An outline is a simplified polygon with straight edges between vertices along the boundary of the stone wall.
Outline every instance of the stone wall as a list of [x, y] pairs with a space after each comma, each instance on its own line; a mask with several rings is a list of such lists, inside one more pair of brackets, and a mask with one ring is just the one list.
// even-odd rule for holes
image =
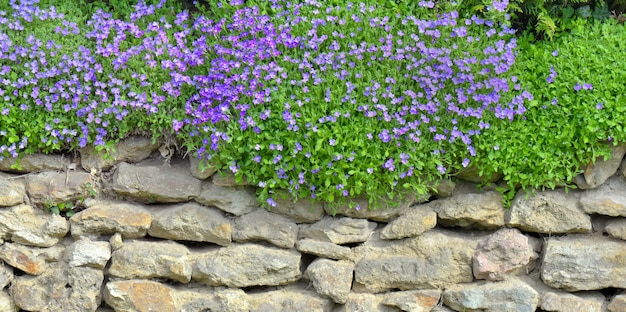
[[[55, 155], [30, 155], [21, 161], [21, 169], [11, 168], [13, 160], [0, 161], [0, 290], [0, 311], [446, 311], [626, 311], [626, 218], [626, 170], [619, 169], [625, 148], [616, 146], [613, 160], [592, 163], [576, 182], [583, 190], [547, 190], [529, 194], [519, 193], [510, 209], [504, 209], [501, 194], [488, 187], [481, 189], [463, 180], [443, 181], [430, 196], [401, 203], [398, 207], [373, 211], [340, 209], [334, 218], [323, 204], [281, 201], [269, 212], [258, 207], [253, 186], [235, 184], [232, 177], [215, 174], [209, 169], [201, 173], [195, 160], [168, 158], [168, 150], [141, 138], [132, 138], [120, 143], [110, 157], [104, 158], [94, 150], [85, 149], [74, 157]], [[68, 204], [74, 204], [75, 215], [67, 217]], [[61, 216], [44, 211], [51, 209], [61, 209]]]

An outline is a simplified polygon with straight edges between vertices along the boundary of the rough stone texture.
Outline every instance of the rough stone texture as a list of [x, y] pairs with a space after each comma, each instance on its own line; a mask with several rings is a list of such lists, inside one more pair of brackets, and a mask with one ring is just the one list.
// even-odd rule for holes
[[109, 241], [112, 251], [117, 250], [123, 246], [123, 242], [122, 235], [119, 233], [115, 233], [114, 236], [113, 234], [109, 240]]
[[109, 269], [109, 274], [113, 276], [126, 279], [143, 278], [164, 278], [184, 283], [188, 283], [191, 279], [192, 267], [187, 258], [189, 251], [184, 245], [169, 241], [152, 242], [144, 241], [126, 241], [122, 247], [112, 253], [111, 261], [111, 265]]
[[626, 144], [618, 144], [620, 145], [610, 147], [612, 150], [610, 159], [597, 159], [595, 163], [591, 162], [588, 164], [583, 174], [576, 177], [573, 182], [576, 183], [579, 188], [584, 190], [596, 188], [601, 185], [610, 177], [616, 173], [626, 153]]
[[118, 165], [118, 167], [113, 178], [112, 188], [115, 192], [129, 197], [134, 200], [146, 203], [168, 203], [185, 202], [199, 195], [201, 191], [201, 181], [192, 176], [188, 170], [180, 170], [181, 164], [177, 166], [153, 165], [149, 163], [134, 165], [123, 162]]
[[14, 301], [11, 296], [4, 291], [0, 291], [0, 311], [7, 312], [16, 312], [17, 310]]
[[101, 200], [95, 200], [86, 203], [87, 209], [76, 214], [70, 218], [71, 230], [72, 236], [77, 237], [119, 233], [126, 238], [139, 238], [145, 236], [151, 225], [152, 220], [151, 216], [142, 205], [120, 202], [116, 202]]
[[244, 177], [243, 178], [241, 182], [237, 182], [235, 177], [233, 173], [227, 172], [220, 172], [212, 175], [212, 183], [216, 185], [225, 187], [242, 186], [248, 186], [253, 185], [246, 179], [248, 178]]
[[536, 310], [539, 300], [539, 293], [530, 286], [518, 280], [510, 280], [496, 283], [491, 282], [483, 283], [460, 284], [451, 286], [445, 289], [443, 293], [443, 301], [445, 305], [457, 311], [504, 311], [533, 312]]
[[211, 311], [230, 312], [250, 311], [250, 297], [243, 291], [239, 289], [221, 288], [206, 288], [178, 289], [172, 293], [176, 307], [176, 311], [185, 312]]
[[147, 158], [160, 146], [157, 144], [152, 142], [152, 138], [137, 136], [133, 136], [122, 140], [114, 145], [114, 149], [109, 151], [108, 156], [103, 149], [100, 153], [92, 146], [88, 146], [84, 148], [80, 149], [81, 159], [81, 165], [85, 170], [90, 171], [91, 169], [102, 170], [108, 169], [114, 165], [122, 162], [137, 163]]
[[54, 172], [43, 172], [29, 175], [26, 180], [27, 181], [26, 190], [32, 203], [41, 205], [50, 203], [54, 204], [70, 202], [86, 195], [88, 183], [93, 183], [92, 179], [90, 174], [85, 172], [72, 170], [64, 173]]
[[444, 179], [442, 180], [437, 182], [433, 184], [432, 189], [432, 195], [437, 197], [439, 198], [443, 198], [452, 196], [454, 191], [456, 187], [456, 183], [453, 181], [449, 179]]
[[28, 247], [17, 244], [4, 243], [0, 248], [0, 258], [9, 265], [31, 275], [39, 275], [43, 273], [47, 267], [44, 259], [38, 255], [33, 253]]
[[192, 175], [197, 178], [201, 180], [205, 180], [212, 176], [216, 171], [216, 167], [207, 162], [201, 160], [194, 155], [190, 156], [190, 170]]
[[10, 180], [0, 176], [0, 207], [4, 207], [17, 205], [23, 203], [26, 194], [24, 186], [23, 184], [13, 182]]
[[434, 201], [429, 204], [437, 214], [440, 223], [445, 226], [454, 226], [470, 228], [487, 229], [494, 229], [504, 226], [504, 210], [502, 193], [492, 191], [480, 194], [460, 194], [444, 199]]
[[347, 204], [331, 207], [327, 205], [324, 208], [327, 214], [332, 215], [340, 215], [355, 218], [366, 219], [383, 222], [387, 222], [401, 214], [408, 209], [411, 205], [425, 202], [430, 196], [430, 194], [426, 194], [418, 198], [412, 194], [408, 194], [403, 200], [393, 205], [382, 201], [378, 203], [379, 206], [375, 209], [370, 209], [368, 199], [361, 197], [352, 199], [355, 203], [359, 205], [359, 209], [351, 208]]
[[0, 264], [0, 289], [3, 289], [12, 282], [14, 277], [12, 268], [6, 265], [2, 264]]
[[236, 216], [240, 216], [248, 213], [260, 207], [257, 198], [253, 189], [245, 187], [227, 187], [219, 186], [208, 182], [204, 182], [201, 193], [195, 200], [200, 203], [207, 206], [213, 206]]
[[381, 233], [381, 239], [400, 239], [417, 236], [435, 227], [437, 223], [437, 215], [429, 205], [417, 205], [412, 207], [411, 207], [404, 213], [393, 220], [387, 225], [384, 228]]
[[351, 259], [353, 255], [352, 250], [348, 247], [338, 245], [328, 242], [319, 241], [312, 239], [300, 239], [296, 244], [296, 248], [299, 252], [316, 255], [321, 257], [333, 259], [344, 260]]
[[624, 293], [623, 293], [616, 296], [612, 299], [607, 307], [609, 312], [621, 312], [626, 311], [626, 294]]
[[323, 297], [311, 290], [306, 290], [298, 286], [292, 286], [279, 289], [250, 295], [250, 312], [283, 312], [300, 311], [331, 312], [334, 305], [332, 301], [328, 298]]
[[324, 204], [320, 202], [316, 202], [312, 203], [309, 199], [300, 199], [294, 202], [295, 201], [289, 199], [286, 192], [284, 192], [285, 198], [279, 193], [274, 198], [276, 205], [275, 207], [271, 207], [270, 212], [288, 217], [299, 223], [312, 223], [320, 220], [324, 215]]
[[234, 225], [233, 240], [239, 242], [257, 241], [262, 240], [283, 248], [293, 248], [297, 239], [298, 231], [298, 227], [295, 222], [277, 214], [273, 214], [262, 208], [260, 208], [250, 213], [242, 216], [234, 220]]
[[573, 191], [566, 193], [561, 190], [555, 191], [550, 190], [546, 191], [538, 191], [534, 194], [527, 194], [524, 192], [520, 192], [516, 195], [511, 208], [506, 212], [507, 226], [516, 227], [524, 231], [543, 233], [589, 233], [592, 229], [591, 218], [581, 210], [578, 204], [579, 200]]
[[223, 246], [227, 246], [231, 243], [232, 229], [230, 220], [225, 217], [222, 212], [214, 208], [206, 207], [200, 205], [192, 202], [171, 206], [161, 207], [157, 209], [152, 208], [152, 223], [148, 232], [149, 236], [174, 240], [182, 240], [202, 242], [211, 242]]
[[107, 283], [104, 290], [103, 300], [117, 311], [135, 311], [146, 312], [150, 311], [167, 312], [177, 312], [171, 288], [157, 282], [140, 280], [127, 280], [123, 281], [112, 281]]
[[619, 216], [626, 217], [626, 179], [622, 176], [614, 176], [608, 180], [598, 188], [593, 190], [589, 190], [581, 194], [580, 203], [581, 206], [584, 211], [589, 214], [599, 214], [611, 216]]
[[300, 268], [301, 260], [301, 255], [293, 250], [287, 250], [253, 244], [241, 244], [208, 251], [197, 255], [193, 271], [193, 280], [212, 286], [244, 287], [255, 286], [267, 286], [284, 285], [299, 280], [301, 276]]
[[623, 240], [626, 240], [626, 219], [614, 219], [606, 222], [604, 229], [609, 235], [615, 238]]
[[565, 237], [552, 237], [546, 243], [541, 271], [541, 276], [545, 284], [551, 287], [563, 289], [568, 291], [595, 290], [612, 287], [619, 288], [626, 288], [626, 271], [623, 266], [626, 261], [626, 242], [614, 240], [609, 238], [577, 235]]
[[539, 306], [542, 310], [548, 311], [561, 312], [581, 311], [590, 312], [604, 312], [603, 306], [605, 299], [604, 295], [598, 292], [582, 293], [577, 293], [576, 295], [562, 292], [550, 292], [542, 294]]
[[70, 267], [83, 266], [99, 269], [103, 269], [111, 257], [111, 248], [109, 242], [96, 241], [92, 241], [86, 238], [85, 239], [81, 239], [71, 244], [66, 250], [68, 263]]
[[376, 228], [377, 224], [364, 219], [356, 219], [345, 217], [332, 217], [328, 216], [315, 223], [310, 225], [301, 225], [299, 234], [299, 238], [308, 238], [331, 242], [338, 245], [350, 243], [357, 243], [366, 241], [368, 238]]
[[349, 312], [360, 311], [393, 312], [397, 312], [398, 308], [382, 304], [385, 298], [384, 295], [379, 295], [363, 293], [350, 293], [347, 302], [342, 306], [340, 306], [334, 309], [333, 312]]
[[62, 264], [58, 264], [57, 266], [48, 270], [44, 274], [37, 276], [20, 276], [16, 277], [11, 290], [16, 305], [23, 310], [32, 311], [52, 312], [57, 311], [95, 311], [101, 302], [100, 290], [104, 279], [103, 271], [91, 268], [81, 267], [68, 268]]
[[69, 231], [69, 226], [67, 221], [62, 217], [57, 215], [46, 213], [42, 210], [36, 209], [28, 205], [21, 204], [7, 209], [0, 209], [0, 238], [5, 239], [9, 239], [14, 242], [24, 245], [40, 247], [49, 247], [58, 243]]
[[63, 170], [71, 163], [71, 159], [61, 155], [33, 154], [29, 154], [27, 155], [23, 155], [23, 158], [19, 160], [19, 166], [22, 168], [11, 168], [16, 162], [16, 158], [5, 158], [0, 161], [0, 171], [11, 172], [26, 173], [44, 171], [59, 171]]
[[303, 277], [311, 281], [316, 291], [321, 295], [330, 297], [335, 303], [343, 304], [346, 303], [349, 294], [351, 290], [353, 273], [355, 265], [351, 262], [343, 260], [337, 261], [322, 258], [318, 258], [309, 265], [304, 273]]
[[382, 304], [399, 308], [400, 310], [410, 312], [429, 312], [433, 310], [440, 300], [441, 294], [441, 290], [411, 290], [407, 291], [389, 292], [384, 297]]
[[396, 241], [385, 241], [373, 239], [362, 246], [354, 248], [355, 252], [361, 256], [356, 265], [355, 272], [355, 284], [352, 290], [364, 292], [382, 292], [393, 288], [402, 290], [439, 288], [458, 283], [465, 283], [473, 281], [471, 265], [475, 248], [480, 237], [471, 237], [466, 234], [458, 234], [453, 232], [440, 230], [431, 230], [417, 237]]
[[532, 247], [529, 243], [528, 237], [524, 236], [518, 229], [502, 229], [480, 241], [477, 246], [473, 260], [473, 271], [475, 279], [485, 279], [493, 281], [503, 280], [506, 273], [518, 269], [525, 267], [535, 255]]

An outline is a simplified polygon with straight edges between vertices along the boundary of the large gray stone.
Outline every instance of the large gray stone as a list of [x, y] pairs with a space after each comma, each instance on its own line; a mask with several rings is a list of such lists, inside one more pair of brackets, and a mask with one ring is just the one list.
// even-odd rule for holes
[[354, 267], [354, 263], [344, 260], [336, 261], [322, 258], [318, 258], [309, 265], [304, 273], [303, 277], [311, 281], [316, 291], [321, 295], [330, 297], [335, 303], [345, 304], [350, 293], [352, 284]]
[[612, 287], [619, 288], [626, 288], [626, 270], [623, 265], [626, 261], [626, 242], [603, 237], [581, 236], [555, 237], [548, 239], [545, 247], [543, 263], [541, 269], [541, 275], [545, 284], [553, 288], [560, 288], [568, 291], [595, 290]]
[[331, 242], [338, 245], [352, 243], [358, 243], [366, 241], [376, 228], [377, 224], [364, 219], [356, 219], [345, 217], [334, 217], [326, 216], [319, 221], [313, 224], [303, 224], [300, 229], [299, 238], [309, 238], [324, 241]]
[[80, 149], [81, 159], [81, 165], [85, 170], [90, 171], [91, 169], [104, 170], [111, 168], [112, 166], [121, 162], [125, 162], [134, 163], [139, 162], [147, 158], [160, 146], [150, 138], [141, 136], [131, 136], [120, 141], [115, 144], [112, 150], [108, 150], [108, 154], [105, 150], [97, 151], [95, 147], [90, 145], [84, 148]]
[[269, 209], [273, 213], [279, 214], [290, 218], [299, 223], [312, 223], [321, 219], [325, 213], [323, 203], [318, 201], [314, 202], [308, 199], [299, 199], [295, 201], [291, 200], [286, 192], [278, 193], [274, 198], [276, 206]]
[[68, 263], [70, 267], [82, 266], [91, 267], [98, 269], [103, 269], [111, 257], [111, 248], [109, 242], [104, 241], [92, 241], [86, 238], [76, 241], [69, 246], [66, 251]]
[[480, 241], [474, 254], [473, 263], [473, 272], [476, 279], [487, 279], [493, 281], [503, 280], [506, 273], [521, 269], [528, 265], [531, 259], [536, 258], [537, 256], [529, 242], [528, 237], [524, 235], [517, 229], [502, 229]]
[[172, 288], [158, 282], [143, 280], [122, 280], [120, 281], [109, 281], [104, 288], [103, 297], [104, 301], [116, 311], [135, 311], [146, 312], [150, 311], [167, 312], [178, 312], [174, 298]]
[[196, 256], [193, 272], [193, 280], [212, 286], [244, 287], [255, 286], [272, 286], [289, 284], [301, 278], [300, 266], [301, 262], [301, 255], [293, 250], [286, 250], [254, 244], [240, 244], [204, 252]]
[[194, 198], [200, 194], [201, 190], [201, 181], [192, 176], [188, 167], [181, 164], [169, 166], [152, 164], [147, 162], [134, 165], [122, 161], [118, 166], [113, 178], [112, 189], [119, 194], [126, 196], [140, 202], [149, 203], [167, 203], [186, 202]]
[[16, 277], [11, 289], [13, 298], [17, 306], [22, 309], [28, 311], [96, 311], [101, 302], [101, 297], [100, 292], [104, 277], [102, 270], [84, 267], [77, 267], [69, 268], [61, 263], [57, 263], [55, 267], [38, 276], [20, 276]]
[[475, 283], [454, 285], [446, 288], [443, 294], [443, 301], [445, 305], [457, 311], [505, 311], [528, 312], [534, 312], [538, 306], [539, 298], [539, 294], [530, 286], [518, 280], [513, 279], [507, 281], [494, 283], [490, 282], [485, 283], [481, 282]]
[[598, 159], [594, 162], [590, 162], [587, 166], [583, 174], [576, 177], [573, 182], [581, 189], [591, 189], [596, 188], [603, 184], [607, 179], [616, 173], [626, 153], [626, 144], [622, 143], [611, 147], [611, 157], [607, 159], [606, 158]]
[[26, 180], [27, 182], [26, 189], [31, 202], [38, 205], [63, 203], [72, 202], [80, 198], [87, 197], [89, 185], [93, 183], [91, 175], [88, 173], [80, 171], [69, 171], [64, 173], [54, 172], [43, 172], [29, 175]]
[[408, 290], [406, 291], [402, 291], [390, 292], [385, 295], [382, 304], [389, 306], [396, 307], [403, 311], [412, 312], [431, 312], [439, 302], [441, 295], [441, 290]]
[[334, 305], [332, 301], [328, 298], [323, 297], [311, 290], [304, 289], [298, 285], [283, 288], [250, 295], [251, 301], [250, 307], [250, 312], [281, 312], [300, 311], [331, 312]]
[[26, 195], [25, 189], [23, 184], [14, 182], [6, 178], [0, 176], [0, 207], [4, 207], [17, 205], [23, 203]]
[[611, 216], [619, 216], [626, 217], [626, 179], [622, 176], [614, 176], [596, 189], [586, 191], [581, 193], [580, 204], [584, 211], [589, 214], [599, 214]]
[[364, 292], [382, 292], [391, 289], [409, 290], [416, 289], [428, 289], [445, 287], [452, 284], [469, 282], [473, 281], [471, 264], [476, 245], [481, 237], [473, 237], [469, 235], [434, 229], [417, 237], [396, 241], [379, 241], [373, 240], [353, 249], [356, 254], [360, 255], [355, 270], [355, 284], [352, 290]]
[[298, 231], [298, 227], [296, 223], [282, 216], [269, 212], [262, 208], [259, 209], [235, 219], [234, 224], [233, 240], [239, 242], [260, 241], [258, 240], [266, 241], [281, 248], [293, 248], [297, 239]]
[[22, 155], [19, 161], [19, 168], [15, 166], [16, 162], [16, 158], [5, 158], [0, 161], [0, 171], [23, 173], [29, 173], [43, 171], [62, 171], [71, 163], [71, 159], [62, 155], [33, 154]]
[[169, 241], [150, 242], [146, 241], [126, 241], [123, 246], [112, 253], [111, 261], [111, 265], [109, 269], [109, 274], [113, 276], [125, 279], [142, 278], [160, 278], [169, 279], [183, 283], [187, 283], [191, 280], [192, 267], [187, 258], [189, 251], [184, 245]]
[[106, 235], [118, 233], [127, 238], [139, 238], [145, 236], [151, 226], [152, 218], [143, 205], [121, 202], [115, 202], [103, 200], [94, 200], [86, 202], [87, 208], [71, 217], [70, 220], [72, 236], [76, 238], [86, 236], [91, 236]]
[[67, 221], [62, 217], [57, 215], [46, 213], [39, 209], [35, 209], [29, 205], [22, 204], [6, 209], [0, 209], [0, 238], [9, 240], [24, 245], [40, 247], [49, 247], [58, 243], [69, 232], [69, 226]]
[[591, 218], [581, 210], [578, 204], [579, 200], [577, 195], [573, 190], [566, 193], [561, 190], [549, 190], [545, 191], [538, 191], [534, 194], [528, 194], [524, 192], [520, 192], [516, 195], [511, 208], [506, 212], [507, 226], [516, 227], [524, 231], [552, 234], [559, 233], [589, 233], [592, 229]]
[[240, 216], [251, 212], [260, 206], [254, 191], [252, 188], [244, 187], [226, 187], [220, 186], [207, 182], [203, 184], [202, 192], [195, 200], [200, 203], [207, 206], [213, 206], [236, 216]]
[[437, 214], [440, 224], [447, 226], [453, 226], [483, 229], [495, 229], [504, 226], [504, 211], [502, 194], [498, 192], [492, 191], [480, 194], [460, 194], [444, 199], [434, 201], [429, 204]]
[[334, 244], [335, 243], [321, 241], [310, 239], [305, 238], [300, 240], [296, 244], [296, 248], [299, 252], [316, 255], [321, 257], [340, 260], [344, 260], [351, 259], [353, 255], [351, 248]]
[[363, 197], [352, 198], [353, 202], [358, 205], [358, 208], [350, 208], [349, 204], [326, 205], [324, 209], [328, 215], [340, 215], [348, 217], [373, 220], [374, 221], [387, 222], [401, 214], [408, 209], [411, 205], [425, 202], [430, 196], [430, 194], [425, 194], [419, 197], [413, 194], [408, 194], [401, 200], [394, 199], [394, 202], [389, 202], [379, 201], [377, 207], [370, 207], [368, 199]]
[[430, 205], [417, 205], [411, 207], [404, 213], [385, 226], [381, 233], [381, 238], [386, 239], [400, 239], [417, 236], [435, 227], [437, 223], [437, 214], [435, 213]]
[[227, 246], [231, 243], [232, 229], [230, 220], [224, 216], [222, 212], [214, 208], [202, 206], [196, 203], [191, 202], [189, 203], [181, 204], [156, 208], [151, 209], [153, 219], [148, 234], [153, 237], [175, 240], [182, 240], [202, 242], [211, 242], [223, 246]]
[[542, 295], [539, 306], [543, 311], [558, 312], [585, 311], [586, 312], [604, 312], [603, 306], [605, 301], [605, 296], [598, 292], [581, 293], [573, 294], [562, 292], [547, 292]]

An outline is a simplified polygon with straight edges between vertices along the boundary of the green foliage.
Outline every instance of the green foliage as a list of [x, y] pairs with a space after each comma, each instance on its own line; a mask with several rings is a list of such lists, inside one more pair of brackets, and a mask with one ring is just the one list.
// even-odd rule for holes
[[67, 218], [71, 218], [74, 214], [85, 208], [84, 203], [85, 199], [90, 198], [95, 198], [98, 194], [92, 183], [88, 182], [83, 185], [83, 192], [76, 200], [64, 202], [56, 203], [50, 200], [46, 201], [43, 205], [43, 208], [46, 212], [58, 215], [61, 215]]

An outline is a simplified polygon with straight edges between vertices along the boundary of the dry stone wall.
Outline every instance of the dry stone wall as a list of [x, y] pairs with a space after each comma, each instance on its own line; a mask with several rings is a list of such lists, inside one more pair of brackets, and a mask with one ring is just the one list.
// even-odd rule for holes
[[[471, 178], [445, 181], [428, 196], [408, 199], [397, 206], [374, 211], [339, 208], [335, 217], [325, 205], [281, 200], [270, 212], [258, 206], [253, 185], [236, 184], [230, 176], [219, 175], [211, 168], [201, 172], [195, 159], [164, 159], [152, 141], [134, 137], [121, 143], [108, 159], [92, 149], [84, 149], [77, 158], [58, 155], [31, 155], [20, 161], [21, 168], [12, 168], [13, 160], [0, 161], [0, 311], [332, 311], [611, 311], [626, 311], [626, 169], [615, 159], [593, 163], [576, 181], [584, 190], [551, 190], [517, 194], [511, 209], [504, 209], [501, 195], [489, 186], [478, 190]], [[66, 209], [73, 202], [78, 212], [72, 216], [51, 214], [45, 209]], [[624, 158], [619, 145], [614, 155]]]

